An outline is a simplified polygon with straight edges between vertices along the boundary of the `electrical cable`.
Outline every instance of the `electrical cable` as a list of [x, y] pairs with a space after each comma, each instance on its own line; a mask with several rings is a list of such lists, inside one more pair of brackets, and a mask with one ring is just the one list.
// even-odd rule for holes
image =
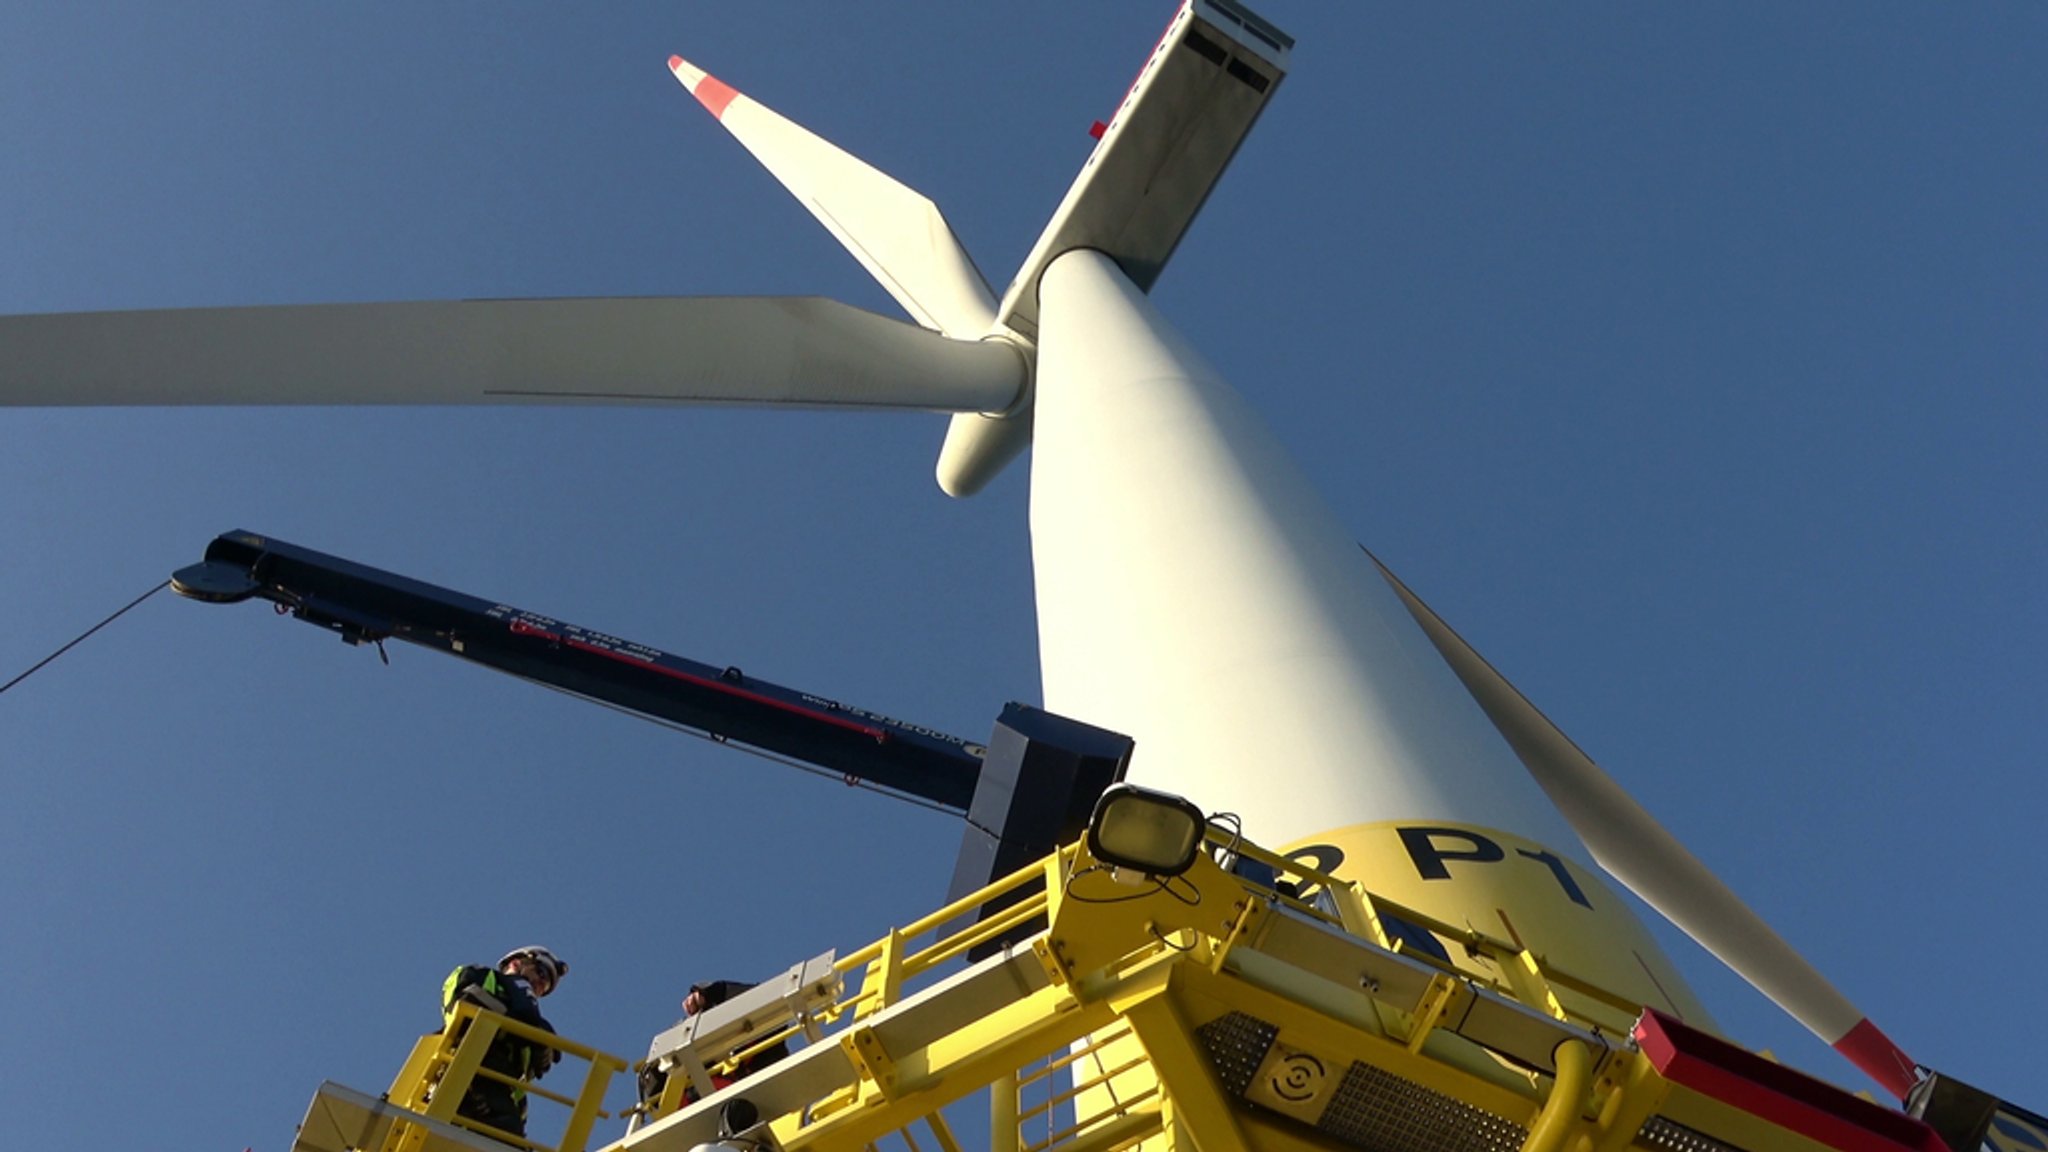
[[165, 580], [88, 629], [0, 687], [0, 693], [5, 693], [89, 637], [160, 591], [169, 586], [170, 580]]
[[[1070, 875], [1063, 890], [1066, 896], [1077, 903], [1090, 904], [1114, 904], [1149, 898], [1155, 894], [1164, 893], [1186, 906], [1195, 907], [1201, 903], [1201, 891], [1182, 876], [1148, 876], [1144, 878], [1153, 887], [1106, 897], [1089, 896], [1075, 890], [1078, 882], [1092, 874], [1109, 874], [1116, 870], [1111, 866], [1099, 863], [1081, 868]], [[1173, 887], [1176, 880], [1189, 891], [1185, 895]]]

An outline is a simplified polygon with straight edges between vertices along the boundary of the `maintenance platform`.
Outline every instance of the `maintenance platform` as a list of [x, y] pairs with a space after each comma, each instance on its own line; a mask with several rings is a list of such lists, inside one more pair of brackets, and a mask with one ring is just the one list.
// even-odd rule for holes
[[[996, 1152], [1337, 1152], [1949, 1152], [1930, 1124], [1800, 1073], [1656, 1011], [1621, 1000], [1507, 941], [1441, 922], [1257, 846], [1197, 814], [1177, 833], [1170, 798], [1154, 812], [1135, 802], [1124, 832], [1104, 826], [1111, 798], [1144, 791], [1123, 786], [1106, 797], [1084, 839], [854, 951], [795, 963], [785, 976], [657, 1036], [645, 1062], [667, 1073], [660, 1095], [616, 1116], [601, 1111], [610, 1078], [634, 1062], [536, 1032], [586, 1072], [573, 1096], [528, 1086], [531, 1095], [567, 1111], [553, 1144], [482, 1130], [454, 1112], [494, 1033], [522, 1025], [464, 1006], [465, 1026], [422, 1038], [388, 1091], [378, 1096], [330, 1083], [319, 1088], [293, 1152], [587, 1152], [602, 1120], [614, 1129], [606, 1152], [956, 1152], [984, 1145]], [[712, 1077], [780, 1043], [793, 1053], [721, 1088]], [[1173, 860], [1134, 860], [1114, 842], [1163, 839]], [[2024, 1127], [2037, 1116], [1999, 1114]]]

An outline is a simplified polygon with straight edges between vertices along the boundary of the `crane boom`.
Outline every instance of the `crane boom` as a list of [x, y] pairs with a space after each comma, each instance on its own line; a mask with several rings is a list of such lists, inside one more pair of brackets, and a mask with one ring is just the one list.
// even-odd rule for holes
[[985, 752], [982, 744], [746, 675], [735, 667], [717, 667], [505, 604], [485, 600], [250, 532], [234, 530], [212, 540], [201, 563], [176, 572], [172, 588], [187, 597], [212, 602], [268, 599], [296, 618], [332, 630], [350, 644], [399, 640], [446, 653], [509, 674], [819, 766], [965, 813], [972, 803]]
[[398, 639], [639, 714], [698, 729], [719, 741], [758, 748], [904, 794], [967, 817], [951, 889], [954, 896], [973, 892], [1078, 836], [1102, 791], [1122, 777], [1133, 746], [1130, 738], [1013, 701], [1002, 710], [987, 745], [745, 675], [736, 666], [717, 667], [525, 610], [475, 597], [254, 533], [234, 530], [211, 541], [201, 562], [173, 573], [172, 589], [189, 598], [218, 604], [263, 598], [298, 619], [332, 630], [351, 645]]

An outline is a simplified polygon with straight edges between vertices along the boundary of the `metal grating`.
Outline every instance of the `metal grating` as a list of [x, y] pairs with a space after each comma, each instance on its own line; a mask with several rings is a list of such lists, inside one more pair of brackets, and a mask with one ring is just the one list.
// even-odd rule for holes
[[1652, 1116], [1637, 1134], [1635, 1143], [1658, 1152], [1746, 1152], [1742, 1148], [1696, 1131], [1660, 1116]]
[[1517, 1152], [1527, 1139], [1527, 1130], [1519, 1124], [1364, 1063], [1353, 1062], [1316, 1127], [1331, 1136], [1372, 1152]]
[[[1519, 1152], [1528, 1134], [1523, 1126], [1365, 1063], [1352, 1062], [1315, 1126], [1320, 1132], [1368, 1152]], [[1278, 1036], [1276, 1026], [1241, 1012], [1233, 1012], [1195, 1029], [1196, 1039], [1208, 1056], [1222, 1090], [1242, 1098]], [[1668, 1152], [1696, 1152], [1691, 1145], [1668, 1145]], [[1697, 1152], [1723, 1152], [1722, 1146], [1699, 1145]]]
[[1196, 1038], [1209, 1057], [1221, 1087], [1229, 1095], [1242, 1095], [1277, 1036], [1277, 1027], [1242, 1012], [1232, 1012], [1196, 1029]]

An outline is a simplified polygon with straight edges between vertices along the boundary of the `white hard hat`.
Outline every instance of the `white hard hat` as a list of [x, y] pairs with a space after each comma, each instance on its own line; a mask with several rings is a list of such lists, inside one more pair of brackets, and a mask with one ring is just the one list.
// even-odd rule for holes
[[508, 953], [500, 959], [497, 966], [502, 969], [505, 965], [516, 959], [529, 959], [546, 972], [549, 991], [558, 984], [567, 971], [567, 965], [549, 949], [541, 946], [524, 946]]

